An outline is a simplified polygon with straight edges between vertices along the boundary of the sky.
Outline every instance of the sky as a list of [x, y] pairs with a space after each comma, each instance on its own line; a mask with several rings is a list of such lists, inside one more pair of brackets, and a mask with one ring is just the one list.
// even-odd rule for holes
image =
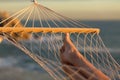
[[[65, 16], [70, 17], [75, 19], [86, 20], [120, 20], [120, 0], [37, 0], [39, 3], [45, 6], [50, 8], [55, 11]], [[31, 4], [30, 0], [0, 0], [0, 10], [5, 11], [3, 10], [10, 12], [14, 12], [18, 11], [23, 8]]]

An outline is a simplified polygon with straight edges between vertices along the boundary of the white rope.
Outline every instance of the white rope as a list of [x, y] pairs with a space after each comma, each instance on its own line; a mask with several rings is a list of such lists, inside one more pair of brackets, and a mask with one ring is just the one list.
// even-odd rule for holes
[[[7, 40], [20, 49], [26, 54], [28, 55], [47, 71], [55, 80], [67, 80], [70, 78], [67, 76], [65, 76], [65, 74], [69, 75], [63, 70], [63, 66], [60, 62], [60, 49], [63, 44], [63, 40], [64, 34], [62, 33], [55, 33], [51, 32], [47, 33], [42, 32], [40, 33], [35, 33], [31, 32], [32, 36], [32, 39], [28, 39], [27, 41], [17, 41], [8, 33], [2, 33], [6, 38]], [[95, 67], [99, 69], [107, 75], [113, 80], [116, 80], [116, 77], [120, 79], [119, 72], [120, 67], [118, 63], [114, 60], [110, 53], [104, 44], [99, 34], [87, 33], [89, 34], [77, 33], [70, 33], [70, 37], [73, 42], [73, 43], [80, 52], [83, 53], [84, 57], [92, 63]], [[25, 23], [20, 23], [25, 27], [28, 25], [30, 25], [30, 21], [28, 20], [31, 20], [31, 26], [29, 27], [34, 27], [37, 25], [39, 25], [39, 27], [50, 27], [48, 28], [55, 27], [90, 27], [83, 24], [78, 21], [76, 21], [61, 15], [52, 10], [45, 7], [37, 3], [20, 11], [19, 11], [12, 16], [0, 22], [0, 24], [12, 18], [13, 18], [10, 22], [5, 25], [7, 28], [8, 24], [9, 24], [18, 18], [20, 18], [19, 19], [13, 27], [17, 27], [17, 25], [21, 22], [26, 18], [26, 19]], [[70, 77], [74, 77], [72, 76], [77, 75], [81, 76], [76, 72], [80, 70], [77, 70], [77, 71], [70, 75]], [[72, 70], [71, 66], [69, 66], [68, 69]], [[38, 23], [34, 22], [39, 19]], [[37, 36], [37, 38], [33, 37], [36, 36]], [[74, 68], [76, 68], [75, 66]]]

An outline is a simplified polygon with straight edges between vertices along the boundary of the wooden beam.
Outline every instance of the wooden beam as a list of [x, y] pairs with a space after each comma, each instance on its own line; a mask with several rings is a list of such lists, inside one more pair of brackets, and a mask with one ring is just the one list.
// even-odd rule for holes
[[29, 33], [31, 32], [36, 33], [42, 32], [45, 33], [50, 33], [48, 32], [55, 33], [60, 33], [58, 32], [63, 33], [87, 33], [85, 34], [90, 33], [95, 33], [99, 34], [100, 30], [101, 29], [95, 28], [42, 28], [38, 27], [40, 28], [36, 27], [32, 28], [34, 27], [14, 27], [16, 28], [10, 27], [0, 27], [0, 32], [3, 33], [11, 32], [14, 33], [22, 32]]

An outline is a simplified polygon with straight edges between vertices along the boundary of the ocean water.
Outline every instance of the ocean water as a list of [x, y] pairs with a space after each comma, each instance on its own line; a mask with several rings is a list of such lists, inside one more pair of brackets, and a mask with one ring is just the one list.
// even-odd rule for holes
[[[8, 44], [5, 42], [4, 42], [0, 44], [0, 80], [52, 80], [52, 78], [47, 74], [46, 73], [41, 67], [26, 55], [20, 50], [18, 49], [14, 46], [10, 44]], [[110, 52], [117, 62], [120, 64], [120, 21], [80, 21], [83, 23], [88, 25], [92, 27], [100, 28], [101, 30], [100, 34], [106, 46], [110, 51]]]
[[102, 41], [103, 40], [105, 45], [109, 50], [112, 55], [119, 64], [120, 64], [120, 21], [83, 21], [82, 23], [86, 24], [93, 27], [100, 28], [101, 32], [100, 30], [100, 36], [102, 37]]

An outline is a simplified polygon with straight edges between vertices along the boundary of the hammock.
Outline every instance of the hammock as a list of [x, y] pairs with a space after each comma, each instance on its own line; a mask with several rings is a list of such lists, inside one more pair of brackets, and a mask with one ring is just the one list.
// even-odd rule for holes
[[[62, 68], [63, 66], [60, 61], [60, 54], [59, 56], [61, 46], [63, 45], [63, 39], [65, 35], [65, 33], [69, 33], [72, 41], [76, 47], [82, 54], [85, 58], [91, 62], [96, 68], [100, 70], [108, 76], [113, 80], [115, 80], [120, 79], [119, 72], [119, 64], [115, 61], [106, 47], [103, 42], [99, 34], [100, 30], [97, 28], [91, 28], [88, 26], [79, 22], [80, 21], [73, 20], [58, 13], [40, 4], [35, 0], [33, 0], [33, 3], [29, 6], [19, 11], [5, 19], [0, 22], [0, 25], [4, 25], [0, 27], [0, 40], [5, 39], [7, 40], [21, 50], [35, 61], [55, 80], [69, 80], [69, 78], [66, 74]], [[72, 76], [74, 73], [70, 75]]]

